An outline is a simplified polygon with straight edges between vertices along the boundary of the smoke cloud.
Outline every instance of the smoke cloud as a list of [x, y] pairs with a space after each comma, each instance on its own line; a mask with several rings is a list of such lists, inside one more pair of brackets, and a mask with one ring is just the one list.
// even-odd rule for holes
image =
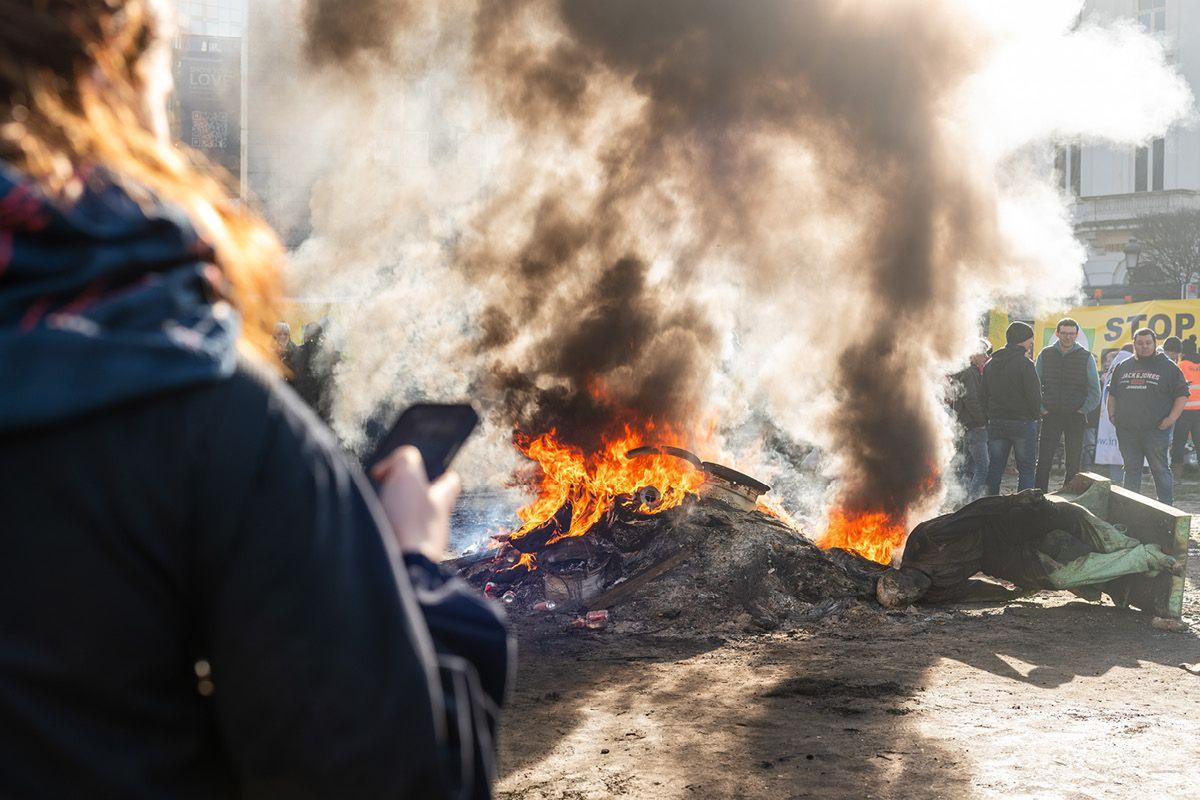
[[[752, 466], [791, 464], [797, 441], [819, 447], [834, 502], [846, 509], [920, 515], [937, 505], [952, 434], [942, 395], [945, 374], [957, 368], [978, 338], [980, 314], [1001, 300], [1043, 309], [1075, 299], [1083, 254], [1051, 176], [1051, 145], [1058, 141], [1141, 143], [1188, 113], [1192, 98], [1158, 42], [1120, 21], [1077, 22], [1080, 2], [1045, 0], [1006, 3], [917, 0], [827, 2], [695, 0], [576, 2], [486, 0], [443, 3], [312, 2], [305, 8], [305, 53], [322, 68], [371, 69], [355, 90], [354, 132], [313, 196], [315, 237], [297, 255], [301, 287], [371, 286], [342, 321], [355, 360], [342, 373], [342, 426], [353, 426], [396, 380], [423, 390], [461, 388], [488, 402], [496, 432], [556, 430], [569, 441], [590, 448], [626, 421], [654, 419]], [[394, 146], [396, 130], [386, 119], [400, 107], [429, 116], [432, 159], [390, 170], [376, 156]], [[399, 284], [417, 296], [415, 304], [391, 292]], [[422, 342], [421, 357], [404, 354], [414, 338]]]

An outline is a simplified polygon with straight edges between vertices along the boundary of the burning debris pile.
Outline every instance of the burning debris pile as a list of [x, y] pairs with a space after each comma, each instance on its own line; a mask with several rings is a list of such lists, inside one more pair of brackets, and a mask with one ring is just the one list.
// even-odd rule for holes
[[540, 497], [520, 513], [525, 523], [519, 530], [494, 537], [496, 548], [458, 560], [461, 575], [491, 596], [502, 599], [518, 615], [555, 613], [551, 619], [593, 629], [608, 627], [608, 609], [619, 607], [618, 618], [639, 628], [680, 632], [734, 628], [769, 629], [822, 616], [854, 598], [874, 598], [874, 565], [843, 550], [831, 556], [773, 513], [760, 499], [770, 487], [727, 466], [703, 461], [683, 448], [653, 444], [619, 449], [634, 436], [608, 446], [605, 457], [594, 463], [547, 437], [525, 442], [523, 449], [544, 466]]
[[[1031, 16], [1022, 4], [928, 0], [817, 2], [474, 0], [388, 4], [375, 0], [307, 0], [301, 4], [307, 61], [336, 75], [337, 95], [357, 96], [354, 130], [372, 147], [331, 146], [336, 162], [314, 193], [314, 238], [305, 249], [309, 293], [363, 296], [342, 313], [354, 335], [338, 377], [340, 393], [361, 411], [372, 399], [420, 390], [426, 396], [470, 395], [485, 400], [497, 443], [509, 436], [545, 475], [517, 530], [468, 575], [524, 599], [545, 590], [543, 576], [580, 566], [603, 591], [632, 575], [659, 540], [688, 540], [694, 523], [722, 503], [711, 494], [751, 486], [713, 466], [680, 458], [664, 446], [723, 453], [703, 446], [711, 425], [722, 437], [746, 430], [751, 412], [777, 422], [787, 444], [810, 443], [821, 450], [832, 485], [820, 544], [887, 563], [913, 524], [933, 514], [943, 500], [953, 435], [941, 388], [974, 343], [981, 313], [1000, 304], [1046, 307], [1077, 295], [1083, 257], [1053, 175], [1053, 144], [1083, 140], [1142, 145], [1188, 112], [1192, 96], [1161, 44], [1125, 25], [1080, 20], [1078, 2], [1051, 2]], [[743, 523], [770, 527], [761, 513], [744, 509], [688, 557], [692, 566], [746, 534]], [[428, 159], [396, 151], [396, 132], [429, 130]], [[1111, 97], [1094, 103], [1097, 73]], [[338, 408], [347, 430], [362, 421]]]

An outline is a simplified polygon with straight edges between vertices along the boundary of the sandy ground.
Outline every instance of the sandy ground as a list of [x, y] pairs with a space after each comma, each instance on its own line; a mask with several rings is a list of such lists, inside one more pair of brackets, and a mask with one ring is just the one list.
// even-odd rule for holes
[[[1015, 604], [858, 615], [819, 622], [799, 631], [693, 640], [575, 631], [521, 640], [520, 674], [502, 732], [501, 798], [520, 800], [608, 798], [1184, 798], [1200, 790], [1200, 678], [1181, 669], [1178, 663], [1200, 661], [1200, 522], [1194, 524], [1185, 615], [1191, 634], [1152, 630], [1147, 616], [1080, 601], [1061, 593], [1044, 593]], [[1200, 488], [1193, 479], [1182, 487], [1177, 505], [1200, 516]]]

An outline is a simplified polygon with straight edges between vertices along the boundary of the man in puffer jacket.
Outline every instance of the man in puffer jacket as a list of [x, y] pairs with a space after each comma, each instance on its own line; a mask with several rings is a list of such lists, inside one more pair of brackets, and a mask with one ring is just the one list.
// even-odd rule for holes
[[1065, 482], [1070, 481], [1079, 470], [1087, 415], [1099, 406], [1100, 389], [1096, 363], [1092, 353], [1078, 343], [1079, 325], [1074, 319], [1064, 318], [1058, 322], [1056, 329], [1057, 343], [1041, 350], [1035, 366], [1041, 383], [1042, 407], [1041, 428], [1035, 482], [1035, 487], [1048, 492], [1050, 469], [1060, 441], [1065, 440]]

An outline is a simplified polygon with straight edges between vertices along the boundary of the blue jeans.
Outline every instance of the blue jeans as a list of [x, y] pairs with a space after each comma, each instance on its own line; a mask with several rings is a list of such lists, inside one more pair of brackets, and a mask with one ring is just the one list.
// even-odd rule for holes
[[1158, 429], [1142, 430], [1118, 427], [1116, 433], [1125, 468], [1124, 488], [1140, 493], [1143, 460], [1149, 465], [1154, 482], [1158, 501], [1169, 505], [1173, 504], [1173, 475], [1168, 462], [1168, 452], [1171, 440], [1171, 431]]
[[965, 450], [968, 463], [968, 478], [967, 482], [968, 500], [972, 501], [982, 496], [987, 484], [989, 461], [988, 431], [986, 426], [965, 431], [964, 437]]
[[1000, 483], [1011, 451], [1015, 457], [1018, 473], [1018, 490], [1033, 488], [1035, 481], [1036, 456], [1038, 429], [1036, 420], [998, 420], [990, 421], [987, 428], [988, 436], [989, 463], [987, 477], [987, 490], [990, 495], [999, 495]]

